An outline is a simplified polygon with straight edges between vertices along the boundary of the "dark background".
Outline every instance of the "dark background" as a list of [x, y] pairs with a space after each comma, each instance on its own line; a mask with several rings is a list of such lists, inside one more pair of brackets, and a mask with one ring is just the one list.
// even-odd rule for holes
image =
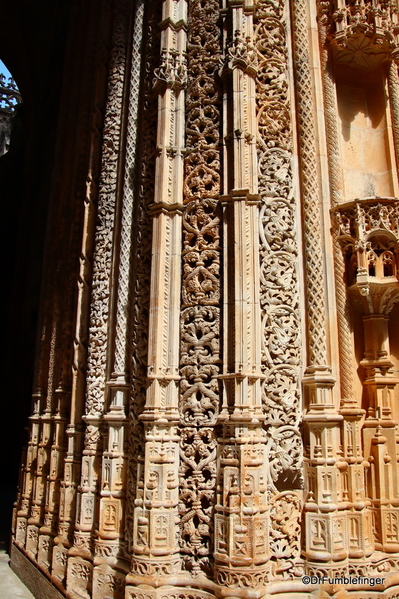
[[[107, 50], [99, 46], [99, 31], [107, 39], [108, 14], [112, 15], [112, 0], [71, 0], [50, 2], [46, 0], [0, 0], [0, 57], [15, 79], [23, 100], [14, 117], [9, 151], [0, 158], [0, 182], [2, 281], [1, 312], [3, 316], [1, 361], [0, 474], [0, 541], [7, 543], [9, 539], [12, 505], [15, 500], [23, 446], [26, 442], [34, 375], [35, 348], [37, 344], [41, 307], [51, 294], [51, 274], [61, 262], [71, 263], [76, 271], [65, 273], [70, 282], [78, 272], [79, 238], [81, 227], [90, 141], [90, 125], [94, 100], [96, 111], [102, 114], [104, 107], [99, 100], [99, 88], [105, 103]], [[69, 244], [74, 247], [74, 253], [59, 259], [54, 255]], [[105, 75], [99, 78], [99, 54], [102, 58]], [[57, 214], [63, 214], [62, 228], [57, 228]]]

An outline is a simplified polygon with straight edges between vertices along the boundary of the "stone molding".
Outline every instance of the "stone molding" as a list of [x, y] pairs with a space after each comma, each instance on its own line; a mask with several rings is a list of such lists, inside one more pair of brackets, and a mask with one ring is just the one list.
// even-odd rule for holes
[[[15, 511], [13, 550], [33, 564], [70, 599], [163, 599], [309, 597], [313, 590], [302, 582], [302, 576], [376, 575], [386, 572], [386, 588], [366, 589], [371, 598], [395, 597], [399, 549], [398, 432], [394, 416], [397, 385], [387, 326], [399, 297], [399, 199], [371, 197], [345, 202], [334, 68], [361, 35], [377, 47], [378, 39], [391, 64], [386, 73], [395, 144], [397, 149], [398, 85], [393, 46], [396, 12], [385, 7], [381, 34], [369, 1], [337, 3], [345, 17], [331, 12], [332, 3], [315, 0], [104, 0], [103, 32], [109, 46], [109, 60], [101, 62], [103, 40], [94, 45], [99, 64], [109, 72], [104, 116], [96, 96], [90, 121], [91, 157], [81, 209], [80, 269], [72, 283], [77, 286], [77, 303], [64, 316], [63, 309], [74, 292], [46, 294], [60, 280], [58, 270], [46, 281], [42, 341], [39, 346], [29, 444]], [[362, 396], [357, 395], [351, 309], [362, 310], [364, 353], [360, 360]], [[329, 239], [326, 201], [330, 201], [333, 239]], [[339, 365], [334, 364], [335, 330], [339, 335]], [[337, 316], [331, 317], [332, 295], [336, 294]]]

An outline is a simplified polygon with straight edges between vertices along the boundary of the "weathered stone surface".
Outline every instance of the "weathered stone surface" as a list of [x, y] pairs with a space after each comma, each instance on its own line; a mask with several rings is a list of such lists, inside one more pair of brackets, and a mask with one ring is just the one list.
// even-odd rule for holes
[[[84, 200], [79, 270], [77, 302], [64, 323], [60, 288], [39, 344], [37, 379], [27, 455], [21, 473], [21, 487], [15, 510], [13, 560], [37, 564], [72, 599], [163, 599], [307, 597], [321, 585], [309, 586], [302, 577], [386, 577], [376, 585], [359, 582], [367, 598], [395, 597], [399, 559], [399, 378], [399, 346], [394, 332], [399, 323], [399, 192], [397, 162], [399, 154], [399, 82], [396, 64], [399, 7], [393, 2], [301, 0], [159, 0], [153, 2], [118, 0], [107, 3], [110, 20], [107, 94], [101, 147], [91, 146], [98, 158], [96, 186], [88, 185]], [[356, 596], [357, 583], [325, 583], [321, 593], [344, 597]], [[66, 372], [73, 372], [72, 389], [68, 389]], [[99, 117], [94, 107], [93, 130]]]
[[44, 599], [63, 599], [64, 594], [59, 591], [50, 581], [46, 579], [42, 572], [30, 562], [28, 559], [14, 544], [11, 549], [11, 568], [20, 578], [35, 597], [40, 597]]

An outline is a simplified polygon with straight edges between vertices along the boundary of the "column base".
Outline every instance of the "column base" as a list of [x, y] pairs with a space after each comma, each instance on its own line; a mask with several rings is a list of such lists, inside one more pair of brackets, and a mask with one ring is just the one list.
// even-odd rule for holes
[[38, 569], [22, 551], [13, 544], [11, 546], [11, 558], [10, 567], [37, 599], [65, 599], [65, 595], [47, 578], [43, 572]]

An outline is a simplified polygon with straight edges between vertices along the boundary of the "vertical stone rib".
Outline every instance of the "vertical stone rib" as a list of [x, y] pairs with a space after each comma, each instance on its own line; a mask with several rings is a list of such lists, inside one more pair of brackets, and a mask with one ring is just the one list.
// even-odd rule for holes
[[394, 143], [396, 163], [396, 167], [399, 177], [399, 88], [398, 67], [395, 61], [391, 60], [388, 77], [389, 97], [391, 112]]
[[[258, 59], [256, 85], [260, 211], [259, 215], [260, 237], [260, 297], [262, 321], [262, 372], [265, 377], [262, 386], [262, 401], [264, 409], [267, 440], [267, 480], [271, 501], [270, 510], [271, 554], [278, 570], [286, 569], [290, 560], [299, 558], [301, 547], [300, 529], [301, 507], [301, 492], [297, 490], [302, 486], [303, 452], [301, 435], [299, 428], [301, 417], [300, 393], [301, 335], [299, 292], [298, 209], [294, 188], [292, 163], [293, 159], [290, 91], [291, 81], [289, 65], [287, 19], [286, 1], [281, 0], [273, 5], [266, 0], [258, 0], [256, 7], [255, 43]], [[289, 533], [280, 523], [278, 514], [283, 508], [290, 511], [293, 524]], [[281, 481], [289, 478], [291, 491], [281, 492]]]
[[226, 112], [224, 116], [227, 168], [230, 177], [225, 183], [225, 194], [221, 198], [224, 208], [225, 236], [224, 240], [225, 262], [231, 266], [226, 272], [227, 306], [228, 313], [224, 338], [229, 347], [229, 358], [224, 366], [223, 379], [226, 397], [219, 420], [222, 426], [218, 450], [218, 493], [215, 511], [215, 577], [218, 584], [228, 587], [224, 592], [226, 597], [235, 597], [244, 592], [243, 588], [247, 586], [254, 590], [265, 586], [272, 575], [269, 544], [269, 513], [267, 501], [266, 467], [267, 457], [261, 394], [261, 338], [258, 181], [255, 81], [257, 70], [257, 55], [254, 43], [253, 17], [255, 6], [250, 0], [244, 3], [227, 2], [226, 26], [227, 42], [223, 72]]
[[[340, 413], [344, 418], [341, 424], [341, 439], [343, 447], [343, 460], [347, 465], [341, 467], [340, 484], [342, 496], [346, 498], [348, 511], [346, 525], [352, 531], [348, 549], [349, 557], [363, 557], [368, 551], [368, 512], [364, 499], [361, 481], [365, 479], [364, 464], [360, 438], [360, 422], [364, 413], [355, 398], [354, 387], [353, 348], [346, 284], [345, 259], [338, 239], [339, 233], [334, 219], [333, 222], [333, 246], [336, 302], [337, 309], [338, 343], [340, 371], [340, 384], [341, 400]], [[333, 208], [345, 202], [340, 151], [337, 117], [338, 113], [337, 98], [332, 69], [332, 58], [327, 45], [327, 29], [329, 25], [329, 6], [319, 4], [319, 38], [327, 150], [330, 193], [330, 206]], [[352, 507], [357, 506], [355, 515]], [[357, 460], [352, 457], [357, 452]], [[352, 437], [353, 441], [348, 443]]]
[[[95, 555], [100, 563], [95, 564], [93, 575], [93, 587], [99, 591], [93, 593], [93, 599], [100, 599], [104, 588], [123, 586], [125, 574], [129, 568], [126, 556], [125, 523], [127, 465], [128, 417], [130, 370], [130, 328], [132, 280], [133, 273], [132, 264], [132, 234], [136, 200], [135, 196], [136, 152], [138, 132], [138, 106], [139, 100], [144, 10], [144, 2], [140, 0], [135, 5], [132, 31], [128, 27], [129, 35], [132, 35], [130, 60], [126, 55], [127, 66], [130, 65], [129, 80], [129, 93], [124, 96], [127, 116], [124, 122], [123, 141], [124, 172], [119, 175], [124, 181], [117, 183], [122, 192], [118, 198], [120, 209], [119, 233], [115, 238], [114, 252], [116, 257], [118, 277], [115, 314], [113, 373], [107, 383], [109, 390], [109, 407], [104, 419], [107, 432], [102, 459], [102, 466], [98, 536], [95, 542]], [[115, 558], [119, 559], [116, 568]]]
[[[40, 508], [35, 507], [36, 482], [38, 475], [37, 468], [39, 452], [39, 444], [41, 440], [42, 432], [41, 418], [45, 411], [47, 402], [47, 385], [49, 374], [50, 350], [51, 339], [54, 333], [53, 320], [54, 320], [53, 301], [50, 291], [53, 286], [53, 278], [50, 274], [44, 284], [44, 291], [40, 299], [41, 305], [41, 312], [39, 322], [39, 333], [34, 368], [35, 377], [32, 396], [32, 413], [30, 417], [30, 432], [28, 441], [21, 493], [16, 513], [16, 525], [15, 542], [22, 548], [26, 548], [27, 542], [33, 548], [36, 556], [38, 539], [38, 529], [40, 522]], [[28, 531], [28, 518], [31, 526], [34, 521], [33, 527]]]
[[102, 163], [99, 190], [93, 266], [87, 365], [87, 382], [85, 412], [86, 426], [80, 485], [78, 489], [74, 544], [69, 553], [67, 576], [67, 590], [79, 589], [84, 594], [92, 584], [93, 536], [98, 516], [98, 504], [96, 500], [99, 474], [98, 469], [102, 446], [100, 431], [100, 425], [105, 405], [105, 383], [108, 377], [108, 365], [107, 357], [110, 351], [110, 309], [112, 282], [112, 266], [118, 182], [118, 169], [121, 147], [121, 129], [123, 106], [127, 43], [128, 5], [127, 0], [117, 0], [114, 6], [112, 44], [109, 66], [108, 94], [104, 126]]
[[121, 121], [124, 85], [126, 53], [126, 0], [118, 0], [114, 13], [114, 24], [113, 45], [110, 58], [109, 90], [104, 127], [104, 137], [102, 162], [93, 263], [92, 287], [88, 349], [86, 409], [87, 415], [98, 416], [103, 413], [105, 383], [107, 375], [107, 346], [109, 338], [109, 305], [110, 299], [113, 245], [116, 203], [118, 166], [121, 138]]
[[132, 271], [131, 267], [132, 245], [132, 232], [136, 185], [136, 153], [138, 133], [138, 107], [140, 88], [140, 83], [143, 30], [144, 6], [144, 0], [136, 0], [130, 72], [129, 74], [130, 90], [128, 101], [128, 111], [127, 120], [123, 190], [120, 233], [116, 315], [115, 324], [115, 349], [113, 369], [116, 376], [128, 376], [128, 354], [130, 347], [129, 339], [130, 335], [130, 323], [129, 316], [131, 312], [130, 304]]
[[[181, 271], [181, 231], [184, 137], [184, 88], [186, 80], [185, 58], [186, 38], [186, 0], [164, 0], [162, 7], [161, 36], [161, 57], [159, 67], [154, 70], [154, 87], [158, 97], [157, 134], [157, 153], [155, 165], [154, 202], [150, 209], [153, 221], [149, 327], [148, 342], [148, 365], [146, 403], [140, 418], [144, 422], [145, 432], [144, 469], [134, 513], [133, 548], [132, 570], [128, 577], [128, 584], [135, 584], [136, 576], [142, 574], [151, 576], [145, 579], [147, 584], [152, 585], [153, 581], [152, 574], [157, 573], [164, 575], [176, 573], [180, 566], [178, 540], [178, 438], [177, 434], [179, 385], [179, 326]], [[129, 589], [129, 596], [134, 596], [134, 590]]]
[[153, 84], [154, 71], [159, 65], [160, 57], [158, 24], [161, 20], [162, 1], [158, 0], [145, 7], [145, 35], [143, 43], [142, 98], [140, 105], [140, 142], [137, 149], [140, 158], [137, 164], [137, 198], [135, 202], [135, 222], [133, 256], [134, 283], [132, 287], [131, 312], [132, 316], [131, 363], [131, 393], [129, 409], [129, 424], [127, 494], [125, 521], [125, 534], [129, 553], [133, 554], [133, 527], [135, 506], [142, 505], [143, 495], [144, 457], [144, 424], [139, 420], [144, 408], [146, 399], [148, 352], [148, 333], [151, 269], [152, 237], [152, 225], [149, 206], [153, 203], [154, 193], [157, 123], [157, 99]]
[[346, 276], [344, 258], [342, 253], [342, 249], [337, 239], [337, 233], [335, 230], [333, 239], [334, 247], [334, 265], [337, 309], [339, 353], [340, 357], [340, 377], [341, 399], [343, 401], [354, 398], [354, 388], [352, 348], [352, 337], [350, 329], [350, 318], [346, 287]]
[[[60, 325], [58, 299], [56, 295], [52, 308], [51, 329], [49, 333], [49, 346], [46, 393], [41, 402], [41, 414], [37, 421], [37, 454], [36, 467], [33, 478], [30, 516], [27, 523], [26, 546], [27, 554], [34, 559], [38, 558], [39, 551], [40, 531], [44, 521], [44, 514], [48, 489], [48, 482], [47, 477], [49, 468], [51, 443], [53, 430], [54, 400], [54, 392], [57, 360], [56, 351], [60, 333], [59, 329]], [[47, 568], [50, 563], [45, 563]]]
[[66, 447], [60, 491], [58, 521], [58, 534], [54, 541], [52, 568], [52, 576], [57, 580], [64, 583], [67, 569], [68, 551], [73, 542], [73, 532], [75, 516], [77, 487], [80, 481], [80, 462], [82, 458], [83, 432], [82, 417], [85, 399], [87, 350], [92, 268], [92, 257], [94, 245], [95, 226], [101, 164], [102, 129], [104, 116], [102, 110], [105, 99], [106, 68], [105, 57], [107, 57], [110, 31], [108, 5], [101, 5], [102, 17], [100, 21], [100, 37], [97, 48], [98, 58], [96, 66], [95, 88], [90, 122], [88, 167], [83, 195], [83, 225], [82, 240], [79, 255], [79, 270], [77, 282], [76, 320], [73, 340], [72, 359], [71, 409], [69, 424], [66, 430]]
[[[341, 460], [340, 446], [341, 442], [340, 427], [343, 417], [337, 413], [333, 392], [334, 381], [328, 364], [326, 306], [326, 272], [324, 266], [325, 249], [323, 235], [323, 216], [321, 208], [321, 191], [318, 171], [320, 160], [316, 138], [316, 109], [314, 97], [317, 70], [313, 80], [310, 62], [309, 37], [312, 33], [309, 27], [308, 4], [305, 0], [292, 0], [292, 6], [294, 58], [302, 198], [302, 213], [303, 221], [308, 345], [307, 368], [303, 381], [306, 411], [304, 418], [309, 434], [309, 451], [305, 465], [306, 490], [305, 517], [306, 522], [305, 553], [310, 571], [321, 561], [340, 561], [345, 567], [349, 551], [344, 542], [337, 542], [332, 531], [346, 530], [347, 515], [343, 508], [338, 513], [338, 507], [342, 501], [341, 483], [342, 479], [340, 469], [346, 467]], [[325, 459], [319, 461], [319, 455]], [[328, 510], [323, 508], [328, 504]]]
[[[329, 180], [330, 184], [330, 195], [331, 208], [343, 202], [343, 185], [338, 133], [336, 92], [333, 79], [332, 68], [326, 45], [327, 31], [327, 17], [320, 13], [319, 28], [319, 37], [323, 86], [324, 110], [327, 136]], [[345, 278], [345, 266], [341, 249], [334, 236], [334, 263], [338, 330], [339, 346], [341, 398], [346, 399], [353, 398], [353, 385], [352, 344], [348, 311]]]
[[294, 0], [292, 4], [294, 53], [299, 140], [301, 175], [301, 183], [303, 203], [303, 216], [307, 317], [308, 347], [308, 365], [324, 365], [328, 364], [327, 353], [325, 304], [325, 294], [323, 253], [321, 226], [320, 194], [318, 178], [316, 141], [315, 134], [316, 127], [314, 119], [315, 111], [315, 106], [313, 98], [313, 87], [309, 56], [308, 23], [307, 4], [306, 0]]

